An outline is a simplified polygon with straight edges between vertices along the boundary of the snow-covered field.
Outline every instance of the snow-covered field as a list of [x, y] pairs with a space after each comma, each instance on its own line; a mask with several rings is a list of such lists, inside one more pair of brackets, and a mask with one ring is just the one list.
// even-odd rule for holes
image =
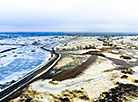
[[66, 40], [64, 37], [60, 36], [39, 36], [27, 37], [23, 37], [19, 36], [21, 37], [10, 38], [0, 39], [0, 89], [3, 88], [3, 86], [4, 84], [4, 88], [9, 85], [13, 82], [18, 80], [24, 76], [29, 72], [33, 70], [38, 66], [44, 62], [48, 61], [51, 56], [50, 52], [48, 52], [40, 48], [41, 47], [43, 46], [44, 47], [47, 49], [51, 49], [50, 50], [58, 45], [59, 43], [66, 42], [72, 38], [73, 37], [66, 37]]
[[1, 56], [4, 56], [5, 54], [5, 57], [2, 57], [0, 62], [0, 83], [9, 82], [13, 80], [17, 80], [20, 76], [21, 77], [31, 70], [35, 68], [36, 66], [40, 65], [43, 61], [48, 60], [49, 56], [50, 58], [50, 53], [42, 50], [39, 48], [35, 46], [25, 46], [23, 47], [17, 48], [16, 50], [8, 52], [2, 53]]
[[[23, 37], [11, 38], [7, 38], [0, 40], [0, 44], [12, 44], [15, 46], [16, 45], [33, 45], [31, 44], [35, 45], [34, 44], [38, 46], [38, 45], [41, 46], [46, 46], [47, 49], [57, 46], [59, 42], [65, 41], [64, 37], [60, 36], [34, 36], [32, 37]], [[69, 38], [71, 37], [66, 37], [68, 38], [66, 40]], [[1, 45], [0, 46], [1, 48]]]
[[[38, 66], [44, 62], [49, 61], [47, 60], [51, 57], [50, 52], [45, 51], [40, 48], [42, 46], [46, 46], [46, 48], [51, 49], [52, 45], [53, 46], [55, 45], [53, 43], [58, 41], [58, 38], [51, 36], [46, 36], [42, 37], [25, 37], [9, 38], [1, 39], [0, 42], [0, 62], [0, 85], [5, 85], [9, 84], [14, 81], [16, 81], [23, 77], [24, 76], [29, 72], [33, 70]], [[21, 44], [23, 44], [26, 46], [21, 46]], [[12, 48], [16, 48], [17, 49], [12, 49]], [[2, 87], [0, 87], [0, 88], [4, 88]], [[12, 50], [7, 50], [10, 49]]]
[[0, 45], [0, 52], [1, 52], [8, 49], [17, 48], [19, 46], [13, 46], [5, 45], [7, 46], [3, 45]]

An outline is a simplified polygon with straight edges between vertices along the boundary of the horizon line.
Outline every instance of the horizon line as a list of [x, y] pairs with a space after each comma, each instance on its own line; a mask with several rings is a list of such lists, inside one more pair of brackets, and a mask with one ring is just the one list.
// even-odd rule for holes
[[125, 32], [121, 31], [123, 32], [119, 31], [121, 32], [109, 31], [0, 31], [0, 33], [10, 33], [14, 32], [12, 33], [16, 32], [14, 33], [25, 32], [33, 32], [31, 33], [36, 32], [41, 32], [39, 33], [44, 32], [42, 33], [46, 32], [44, 33], [48, 32], [59, 33], [138, 33], [138, 32], [132, 32], [134, 31], [130, 32], [127, 32], [123, 31]]
[[0, 31], [0, 33], [24, 33], [22, 32], [27, 33], [27, 32], [30, 33], [36, 33], [34, 32], [41, 33], [51, 33], [49, 32], [53, 33], [51, 32], [56, 33], [135, 33], [136, 34], [137, 33], [138, 35], [138, 32], [113, 32], [109, 31], [111, 32], [106, 31], [100, 32], [102, 31], [97, 32], [99, 31]]

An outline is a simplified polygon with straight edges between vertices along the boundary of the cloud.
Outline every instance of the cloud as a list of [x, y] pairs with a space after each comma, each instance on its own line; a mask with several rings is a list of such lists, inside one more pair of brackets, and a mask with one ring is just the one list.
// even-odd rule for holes
[[16, 30], [18, 31], [22, 30], [23, 31], [30, 31], [28, 30], [35, 31], [39, 30], [48, 31], [108, 31], [113, 31], [118, 32], [122, 31], [127, 32], [138, 32], [138, 12], [137, 14], [138, 5], [137, 7], [138, 1], [136, 0], [1, 0], [0, 3], [0, 31]]

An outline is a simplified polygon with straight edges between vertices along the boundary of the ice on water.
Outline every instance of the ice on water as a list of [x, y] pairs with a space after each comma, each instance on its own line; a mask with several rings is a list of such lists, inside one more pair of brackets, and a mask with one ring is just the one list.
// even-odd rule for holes
[[0, 82], [2, 83], [6, 81], [8, 81], [8, 82], [13, 80], [17, 80], [18, 78], [23, 76], [24, 74], [33, 69], [37, 66], [41, 64], [44, 60], [49, 57], [49, 53], [45, 51], [44, 51], [39, 48], [35, 46], [23, 46], [25, 47], [17, 48], [16, 50], [4, 53], [7, 57], [1, 58], [0, 61], [0, 66], [1, 64], [0, 71]]

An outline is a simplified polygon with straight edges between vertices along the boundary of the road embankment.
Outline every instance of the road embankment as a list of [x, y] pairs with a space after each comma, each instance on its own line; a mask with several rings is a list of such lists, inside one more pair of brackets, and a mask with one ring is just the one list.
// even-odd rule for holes
[[[31, 83], [43, 75], [55, 65], [60, 58], [60, 55], [57, 53], [53, 53], [50, 51], [52, 55], [52, 57], [49, 61], [44, 63], [40, 65], [31, 72], [29, 73], [24, 77], [11, 85], [0, 92], [0, 102], [7, 102], [14, 97], [16, 96], [13, 96], [17, 94], [14, 94], [19, 92], [29, 84]], [[48, 51], [50, 50], [45, 50]]]

